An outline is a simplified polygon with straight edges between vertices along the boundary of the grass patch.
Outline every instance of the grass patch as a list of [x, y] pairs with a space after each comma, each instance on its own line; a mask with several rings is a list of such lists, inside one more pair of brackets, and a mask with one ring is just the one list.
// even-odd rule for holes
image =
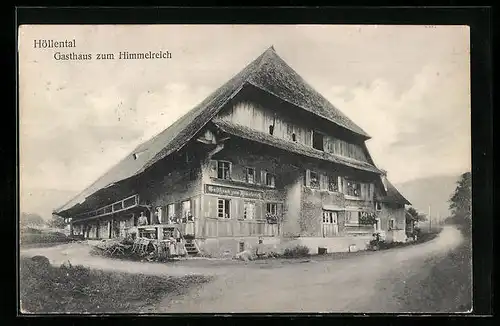
[[[439, 258], [430, 259], [426, 262], [431, 266], [427, 277], [422, 280], [410, 278], [405, 285], [402, 301], [409, 311], [422, 312], [465, 312], [472, 308], [472, 268], [471, 255], [472, 251], [469, 243], [465, 243], [460, 246], [443, 257]], [[418, 289], [418, 293], [412, 293], [412, 289]]]
[[166, 277], [99, 271], [79, 266], [63, 265], [59, 267], [50, 266], [44, 256], [38, 256], [31, 258], [22, 258], [20, 262], [20, 296], [22, 311], [28, 313], [104, 313], [141, 312], [144, 308], [152, 305], [168, 294], [177, 295], [185, 293], [191, 286], [209, 281], [209, 277], [200, 276]]
[[41, 231], [35, 229], [25, 230], [20, 232], [20, 245], [47, 244], [51, 243], [58, 244], [72, 242], [73, 239], [60, 232], [51, 232]]

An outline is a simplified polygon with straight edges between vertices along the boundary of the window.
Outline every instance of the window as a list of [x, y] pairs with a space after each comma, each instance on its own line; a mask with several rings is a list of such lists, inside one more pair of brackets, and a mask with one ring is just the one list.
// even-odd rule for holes
[[315, 132], [313, 130], [313, 148], [323, 151], [324, 149], [323, 136], [321, 133]]
[[245, 202], [244, 205], [244, 219], [248, 220], [252, 220], [254, 219], [255, 207], [255, 203], [251, 202]]
[[222, 161], [218, 161], [217, 164], [217, 178], [222, 179], [230, 179], [230, 162]]
[[274, 125], [269, 125], [269, 134], [272, 135], [273, 135], [274, 129]]
[[338, 212], [334, 211], [324, 211], [323, 214], [323, 223], [326, 224], [337, 224], [338, 220]]
[[380, 202], [375, 202], [375, 207], [376, 211], [380, 211], [382, 210], [382, 206]]
[[389, 230], [394, 229], [395, 227], [395, 221], [394, 219], [390, 219], [389, 222]]
[[292, 133], [292, 141], [295, 142], [297, 141], [296, 136], [296, 134], [294, 133]]
[[356, 197], [360, 197], [361, 195], [361, 184], [356, 182], [351, 181], [347, 181], [346, 185], [347, 195]]
[[246, 182], [253, 184], [255, 183], [255, 169], [253, 168], [246, 168]]
[[268, 172], [264, 172], [265, 182], [266, 185], [272, 187], [276, 186], [275, 185], [275, 176], [272, 174]]
[[333, 192], [338, 192], [339, 190], [338, 183], [338, 179], [336, 176], [330, 175], [328, 177], [328, 191]]
[[176, 222], [175, 215], [175, 206], [174, 204], [171, 204], [167, 205], [167, 213], [168, 223], [171, 224], [175, 223]]
[[226, 199], [218, 199], [218, 217], [221, 218], [229, 219], [230, 217], [230, 200]]
[[277, 215], [277, 204], [275, 203], [267, 203], [266, 206], [266, 213], [275, 215], [276, 213]]
[[310, 175], [310, 179], [309, 186], [312, 188], [318, 189], [320, 188], [320, 184], [319, 175], [318, 173], [314, 171], [310, 171], [309, 173]]

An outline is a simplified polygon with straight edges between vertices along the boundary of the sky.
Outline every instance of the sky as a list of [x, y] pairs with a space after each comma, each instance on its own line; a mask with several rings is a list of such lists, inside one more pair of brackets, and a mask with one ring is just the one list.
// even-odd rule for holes
[[[80, 191], [93, 182], [138, 145], [163, 130], [237, 73], [272, 45], [280, 56], [311, 85], [371, 136], [367, 145], [377, 166], [388, 171], [388, 177], [394, 183], [439, 175], [454, 175], [470, 170], [470, 67], [469, 30], [467, 26], [299, 25], [168, 25], [32, 26], [19, 28], [19, 108], [20, 174], [21, 189], [48, 189]], [[74, 61], [54, 60], [54, 52], [91, 54], [104, 53], [160, 51], [170, 51], [172, 59], [138, 60]], [[59, 49], [34, 48], [34, 40], [76, 40], [76, 47]]]

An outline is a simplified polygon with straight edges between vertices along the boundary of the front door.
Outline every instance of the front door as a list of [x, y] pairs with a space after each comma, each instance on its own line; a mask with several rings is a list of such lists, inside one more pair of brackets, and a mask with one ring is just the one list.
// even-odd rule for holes
[[324, 211], [323, 213], [322, 230], [322, 236], [325, 237], [332, 237], [337, 235], [338, 233], [338, 212], [336, 211]]

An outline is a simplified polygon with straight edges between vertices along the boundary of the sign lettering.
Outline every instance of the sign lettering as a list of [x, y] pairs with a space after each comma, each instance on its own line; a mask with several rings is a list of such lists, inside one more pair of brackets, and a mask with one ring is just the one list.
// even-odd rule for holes
[[223, 195], [236, 197], [247, 198], [258, 199], [262, 199], [262, 192], [241, 189], [212, 185], [206, 185], [205, 188], [205, 192], [207, 193], [219, 195]]

